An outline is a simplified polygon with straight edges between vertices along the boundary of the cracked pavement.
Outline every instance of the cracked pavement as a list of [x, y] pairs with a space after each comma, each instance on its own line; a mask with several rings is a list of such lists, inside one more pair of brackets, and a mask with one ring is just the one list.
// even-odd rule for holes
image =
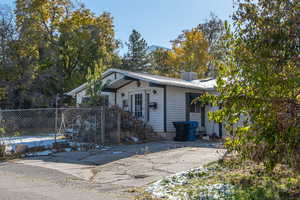
[[0, 163], [0, 199], [9, 200], [21, 199], [19, 198], [32, 200], [39, 199], [53, 200], [60, 199], [62, 194], [67, 199], [95, 199], [99, 200], [116, 199], [116, 200], [129, 199], [133, 197], [132, 193], [126, 192], [136, 187], [142, 187], [157, 180], [169, 175], [193, 168], [200, 167], [210, 162], [218, 160], [224, 153], [224, 149], [218, 149], [214, 144], [200, 142], [202, 141], [190, 142], [161, 141], [142, 144], [114, 146], [105, 150], [101, 150], [85, 152], [66, 152], [55, 154], [51, 156], [38, 157], [14, 160], [6, 163]]

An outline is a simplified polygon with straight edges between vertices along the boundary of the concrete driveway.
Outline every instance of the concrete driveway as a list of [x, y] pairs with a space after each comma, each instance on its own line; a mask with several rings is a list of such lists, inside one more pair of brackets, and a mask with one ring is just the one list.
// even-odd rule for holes
[[116, 199], [131, 199], [133, 195], [129, 192], [131, 188], [144, 186], [163, 177], [185, 170], [202, 166], [218, 159], [223, 155], [224, 150], [217, 148], [216, 144], [204, 143], [199, 141], [193, 142], [184, 142], [165, 141], [161, 142], [154, 142], [142, 144], [117, 146], [101, 150], [85, 152], [68, 152], [60, 153], [50, 156], [16, 160], [0, 164], [0, 199], [8, 200], [23, 199], [28, 199], [32, 200], [39, 199], [54, 200], [62, 198], [76, 200], [82, 199], [91, 200], [95, 199], [99, 200]]

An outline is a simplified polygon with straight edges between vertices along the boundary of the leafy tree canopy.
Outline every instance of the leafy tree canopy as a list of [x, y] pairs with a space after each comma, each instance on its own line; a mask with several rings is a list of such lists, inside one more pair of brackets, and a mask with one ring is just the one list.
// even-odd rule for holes
[[205, 96], [217, 106], [221, 105], [222, 109], [212, 114], [213, 119], [219, 122], [224, 121], [231, 136], [227, 143], [228, 149], [240, 152], [242, 156], [264, 162], [269, 169], [273, 169], [278, 163], [286, 163], [300, 171], [300, 103], [299, 99], [300, 91], [300, 35], [300, 2], [296, 0], [240, 0], [238, 9], [233, 16], [235, 31], [230, 31], [228, 27], [223, 43], [226, 57], [218, 63], [219, 76], [217, 89], [220, 96]]
[[206, 74], [208, 69], [208, 62], [211, 58], [208, 51], [209, 44], [204, 35], [203, 32], [198, 29], [194, 28], [195, 29], [184, 31], [176, 40], [172, 41], [172, 49], [168, 50], [158, 49], [158, 51], [153, 53], [154, 65], [154, 72], [159, 74], [163, 73], [168, 75], [172, 77], [179, 77], [181, 71], [192, 71], [198, 74], [199, 78], [203, 78]]
[[[12, 76], [5, 72], [7, 79], [10, 84], [4, 83], [1, 85], [6, 87], [6, 94], [5, 103], [8, 107], [21, 108], [32, 107], [51, 106], [57, 94], [62, 94], [87, 81], [87, 77], [88, 73], [96, 73], [98, 64], [105, 68], [109, 68], [113, 63], [120, 62], [116, 50], [118, 47], [118, 42], [115, 38], [113, 19], [109, 13], [104, 13], [98, 16], [82, 5], [76, 7], [70, 0], [17, 0], [12, 22], [10, 28], [14, 32], [5, 35], [6, 41], [5, 45], [6, 50], [0, 60], [0, 71], [11, 71]], [[0, 30], [5, 29], [5, 24], [0, 24]]]

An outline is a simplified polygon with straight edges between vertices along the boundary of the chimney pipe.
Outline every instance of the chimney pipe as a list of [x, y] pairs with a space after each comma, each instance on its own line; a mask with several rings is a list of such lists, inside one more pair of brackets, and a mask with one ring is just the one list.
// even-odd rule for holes
[[188, 81], [198, 80], [196, 79], [198, 79], [197, 74], [198, 73], [192, 72], [187, 72], [183, 71], [185, 72], [181, 72], [181, 79]]

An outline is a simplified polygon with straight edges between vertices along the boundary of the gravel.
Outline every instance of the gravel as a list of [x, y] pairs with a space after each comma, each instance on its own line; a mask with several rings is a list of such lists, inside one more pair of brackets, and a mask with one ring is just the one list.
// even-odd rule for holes
[[196, 178], [202, 178], [211, 176], [214, 174], [215, 168], [212, 167], [208, 168], [198, 168], [185, 171], [176, 174], [165, 178], [154, 183], [149, 186], [146, 190], [148, 192], [155, 198], [163, 198], [171, 200], [180, 200], [184, 199], [189, 200], [214, 200], [225, 199], [229, 195], [233, 193], [234, 188], [231, 184], [221, 183], [208, 185], [196, 186], [195, 191], [200, 191], [199, 193], [191, 195], [192, 194], [188, 194], [186, 189], [181, 189], [185, 187], [176, 187], [179, 186], [187, 186], [188, 190], [189, 189], [195, 186], [189, 184], [191, 179]]

